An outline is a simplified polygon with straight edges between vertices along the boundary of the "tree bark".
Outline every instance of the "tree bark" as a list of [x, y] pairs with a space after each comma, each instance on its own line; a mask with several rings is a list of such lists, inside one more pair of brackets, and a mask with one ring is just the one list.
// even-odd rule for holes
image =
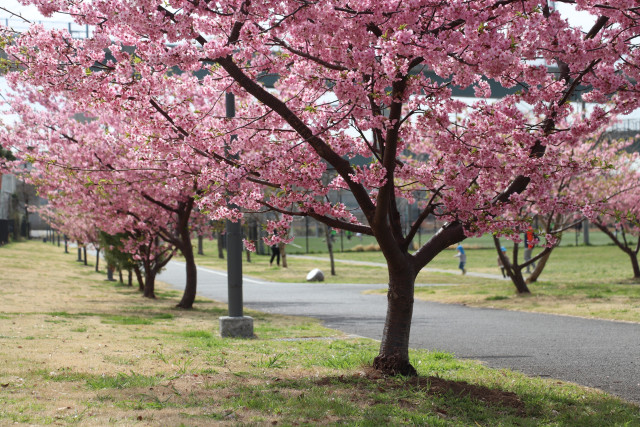
[[198, 240], [198, 250], [197, 254], [200, 255], [204, 255], [203, 248], [203, 238], [202, 234], [197, 236]]
[[384, 329], [379, 354], [374, 360], [373, 367], [383, 374], [413, 376], [417, 375], [415, 368], [409, 363], [409, 340], [414, 298], [415, 271], [408, 262], [401, 266], [393, 266], [388, 260], [389, 274], [389, 289], [387, 294], [388, 304]]
[[147, 298], [156, 299], [155, 292], [155, 278], [157, 271], [152, 268], [145, 268], [145, 272], [144, 287], [143, 296]]
[[115, 269], [115, 267], [111, 266], [107, 266], [107, 281], [115, 281], [115, 279], [113, 277], [113, 273]]
[[513, 266], [510, 270], [511, 274], [509, 276], [514, 284], [519, 295], [520, 294], [532, 294], [528, 287], [526, 282], [522, 274], [522, 270]]
[[186, 266], [186, 280], [185, 289], [181, 300], [177, 305], [178, 308], [191, 309], [196, 298], [197, 282], [197, 266], [196, 266], [190, 234], [188, 227], [185, 222], [185, 226], [180, 230], [182, 246], [179, 249], [184, 257]]
[[128, 286], [131, 287], [132, 287], [132, 281], [133, 283], [132, 276], [132, 269], [130, 268], [128, 268]]
[[140, 292], [144, 292], [145, 285], [144, 278], [140, 269], [138, 265], [134, 265], [134, 272], [136, 276], [138, 283]]
[[97, 248], [96, 253], [96, 258], [95, 271], [98, 272], [99, 270], [100, 251], [100, 248]]
[[533, 283], [537, 281], [540, 275], [544, 269], [547, 262], [551, 254], [551, 252], [549, 252], [549, 253], [541, 258], [538, 262], [535, 268], [531, 274], [527, 279], [527, 283]]
[[83, 246], [83, 262], [86, 267], [88, 265], [87, 260], [87, 255], [86, 246]]
[[[518, 294], [529, 294], [531, 293], [523, 277], [521, 268], [515, 262], [512, 264], [509, 259], [501, 249], [500, 240], [496, 237], [494, 237], [494, 244], [501, 262], [505, 269], [509, 277], [516, 288]], [[517, 244], [514, 248], [514, 260], [517, 260]]]
[[640, 267], [638, 261], [637, 255], [635, 254], [631, 251], [629, 251], [628, 254], [630, 258], [634, 274], [634, 279], [636, 279], [640, 278]]

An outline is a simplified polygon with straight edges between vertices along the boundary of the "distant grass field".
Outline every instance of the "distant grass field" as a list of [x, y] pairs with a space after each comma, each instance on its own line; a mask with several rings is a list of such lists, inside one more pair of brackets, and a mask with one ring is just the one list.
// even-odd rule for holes
[[[296, 236], [291, 245], [288, 245], [287, 250], [290, 253], [300, 254], [307, 253], [308, 246], [308, 253], [327, 253], [327, 249], [326, 240], [323, 235], [318, 236], [312, 235], [308, 237], [303, 236]], [[339, 233], [334, 237], [333, 248], [336, 252], [350, 251], [359, 246], [367, 247], [376, 243], [372, 236], [352, 236], [350, 240], [343, 233], [342, 238]], [[464, 245], [470, 248], [493, 248], [493, 239], [488, 234], [477, 238], [469, 238], [465, 240]], [[573, 229], [565, 232], [560, 246], [576, 246], [576, 239], [579, 246], [583, 244], [583, 236], [581, 232], [577, 233]], [[589, 234], [589, 239], [590, 245], [599, 246], [612, 244], [610, 239], [601, 231], [591, 228]], [[423, 244], [432, 236], [433, 230], [425, 231], [414, 239], [414, 245]], [[511, 249], [511, 242], [504, 240], [504, 245]]]
[[394, 425], [465, 426], [640, 426], [640, 408], [599, 391], [551, 379], [532, 378], [506, 370], [492, 370], [477, 362], [457, 359], [449, 353], [412, 350], [410, 358], [420, 374], [419, 378], [385, 378], [375, 374], [368, 365], [377, 352], [377, 341], [344, 337], [340, 332], [322, 327], [317, 320], [247, 311], [255, 319], [255, 339], [224, 339], [219, 336], [218, 317], [226, 314], [225, 306], [199, 297], [195, 309], [187, 311], [174, 308], [181, 294], [158, 283], [158, 300], [142, 299], [136, 289], [104, 281], [106, 276], [75, 262], [75, 254], [64, 255], [62, 249], [36, 241], [0, 246], [0, 425], [71, 425], [94, 426], [117, 425], [185, 426], [206, 425], [338, 425], [369, 426]]

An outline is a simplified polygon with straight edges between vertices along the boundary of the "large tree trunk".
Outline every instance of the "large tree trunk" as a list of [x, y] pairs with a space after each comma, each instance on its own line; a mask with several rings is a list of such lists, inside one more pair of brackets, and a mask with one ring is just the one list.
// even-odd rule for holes
[[131, 287], [132, 287], [132, 281], [133, 283], [132, 276], [132, 270], [130, 267], [128, 270], [128, 286]]
[[186, 281], [185, 288], [182, 299], [177, 305], [177, 307], [188, 309], [192, 308], [196, 297], [197, 283], [197, 267], [196, 265], [189, 231], [187, 225], [181, 232], [182, 245], [179, 249], [184, 257], [186, 266]]
[[83, 246], [83, 262], [85, 266], [88, 266], [87, 257], [87, 253], [86, 246]]
[[395, 266], [389, 265], [389, 289], [387, 294], [388, 304], [386, 319], [379, 354], [374, 360], [373, 368], [385, 374], [412, 376], [417, 375], [415, 368], [409, 363], [409, 340], [414, 298], [414, 284], [416, 275], [410, 265], [407, 263], [401, 266]]
[[98, 272], [99, 270], [100, 251], [100, 248], [97, 248], [96, 251], [96, 258], [95, 271]]
[[333, 250], [333, 245], [331, 239], [330, 231], [328, 225], [325, 225], [325, 234], [330, 261], [331, 274], [332, 276], [336, 276], [335, 266], [335, 262]]
[[144, 287], [143, 296], [147, 298], [156, 299], [155, 292], [155, 279], [157, 271], [152, 268], [145, 268], [145, 272]]

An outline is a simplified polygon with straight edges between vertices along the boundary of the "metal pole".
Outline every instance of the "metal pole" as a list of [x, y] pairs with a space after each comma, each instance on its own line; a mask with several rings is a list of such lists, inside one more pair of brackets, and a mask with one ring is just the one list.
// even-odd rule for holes
[[[228, 289], [228, 308], [230, 317], [243, 317], [242, 266], [242, 236], [241, 225], [239, 221], [235, 222], [226, 219], [227, 251]], [[231, 118], [235, 117], [235, 96], [231, 93], [227, 92], [225, 97], [226, 113], [226, 117]], [[234, 141], [238, 137], [235, 135], [231, 135], [230, 142]], [[230, 210], [237, 207], [234, 205], [230, 204]]]
[[[343, 241], [344, 230], [340, 230], [340, 244], [341, 248], [340, 252], [344, 252], [344, 248]], [[341, 191], [339, 188], [338, 192], [339, 198], [339, 203], [342, 204], [342, 198]]]
[[[227, 220], [226, 225], [227, 249], [228, 299], [228, 316], [220, 317], [220, 333], [222, 337], [253, 337], [253, 319], [249, 316], [243, 316], [243, 302], [242, 253], [243, 249], [242, 240], [242, 231], [240, 221], [234, 222]], [[226, 93], [225, 99], [226, 111], [226, 116], [229, 118], [235, 117], [235, 96], [231, 93]], [[238, 135], [231, 135], [230, 142], [234, 141]], [[229, 209], [236, 209], [235, 205], [229, 203]]]

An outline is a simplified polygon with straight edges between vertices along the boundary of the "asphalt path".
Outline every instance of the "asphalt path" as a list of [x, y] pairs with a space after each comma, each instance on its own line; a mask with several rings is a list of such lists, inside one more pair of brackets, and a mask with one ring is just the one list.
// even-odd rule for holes
[[[410, 347], [453, 352], [457, 357], [481, 360], [491, 367], [512, 369], [534, 376], [555, 378], [601, 389], [640, 404], [640, 324], [588, 319], [574, 317], [467, 307], [460, 305], [442, 304], [415, 300]], [[308, 316], [321, 319], [326, 326], [348, 333], [380, 340], [386, 312], [386, 297], [382, 295], [364, 295], [362, 291], [387, 287], [382, 284], [275, 283], [245, 278], [243, 287], [245, 307], [270, 313]], [[226, 273], [198, 267], [198, 294], [227, 303], [227, 290]], [[185, 277], [184, 264], [172, 261], [158, 279], [178, 289], [184, 289]]]

